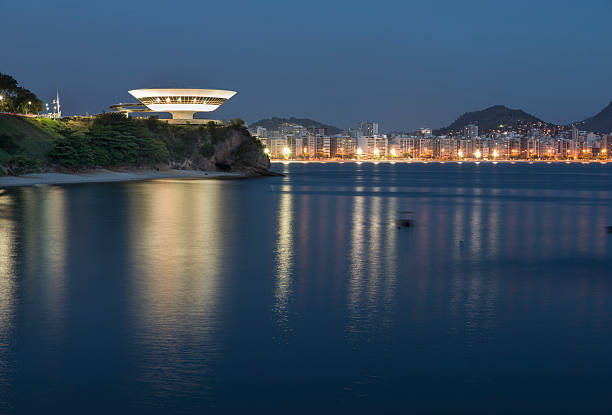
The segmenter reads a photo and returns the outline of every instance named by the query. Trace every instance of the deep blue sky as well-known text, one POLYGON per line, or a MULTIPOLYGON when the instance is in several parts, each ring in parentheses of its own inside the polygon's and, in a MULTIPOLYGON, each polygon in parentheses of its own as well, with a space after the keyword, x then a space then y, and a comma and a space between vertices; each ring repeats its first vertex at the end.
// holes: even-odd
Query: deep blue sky
POLYGON ((416 1, 211 1, 61 1, 2 0, 0 72, 9 73, 42 98, 50 97, 59 87, 67 114, 99 113, 113 103, 131 100, 127 90, 135 88, 174 86, 235 89, 239 92, 216 113, 219 118, 240 117, 250 122, 270 116, 308 117, 346 128, 363 119, 378 120, 385 131, 447 125, 462 113, 498 104, 521 108, 548 121, 563 123, 582 119, 599 111, 612 100, 612 0, 416 1))

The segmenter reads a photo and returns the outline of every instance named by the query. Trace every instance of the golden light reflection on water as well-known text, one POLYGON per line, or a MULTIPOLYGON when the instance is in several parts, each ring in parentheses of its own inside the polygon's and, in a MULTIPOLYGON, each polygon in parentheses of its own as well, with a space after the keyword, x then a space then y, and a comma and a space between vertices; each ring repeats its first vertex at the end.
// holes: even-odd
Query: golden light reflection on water
MULTIPOLYGON (((398 262, 400 253, 397 248, 397 240, 398 236, 393 221, 387 223, 384 230, 385 234, 385 245, 384 249, 386 262, 384 277, 385 277, 383 292, 384 301, 383 306, 384 313, 383 318, 383 326, 387 328, 391 326, 393 319, 393 311, 395 303, 397 284, 397 280, 398 262)), ((387 212, 395 212, 399 211, 399 202, 397 198, 390 198, 387 208, 387 212)))
POLYGON ((380 280, 383 276, 381 274, 381 245, 383 236, 382 223, 383 219, 381 216, 382 212, 381 205, 383 200, 379 197, 372 197, 370 200, 371 215, 369 219, 369 239, 367 255, 369 260, 367 288, 366 291, 368 310, 374 310, 377 305, 376 303, 380 280))
POLYGON ((14 259, 16 254, 15 249, 16 238, 15 235, 15 222, 13 216, 14 196, 10 194, 4 193, 0 195, 0 350, 7 342, 8 331, 11 327, 13 317, 14 307, 15 280, 14 259))
MULTIPOLYGON (((23 208, 22 216, 25 264, 26 275, 36 276, 45 285, 42 291, 43 297, 36 301, 41 301, 46 311, 45 316, 56 329, 61 328, 65 304, 65 281, 67 246, 67 211, 66 190, 61 187, 40 186, 42 187, 30 187, 21 189, 20 195, 23 208)), ((31 282, 24 281, 24 285, 31 282)))
POLYGON ((491 255, 499 255, 499 245, 500 209, 500 202, 494 200, 489 204, 489 208, 488 215, 489 213, 488 222, 489 230, 488 235, 489 237, 487 243, 488 248, 491 255))
POLYGON ((277 241, 275 250, 276 254, 276 277, 274 297, 275 297, 274 308, 277 315, 277 321, 283 330, 288 330, 289 326, 288 321, 288 304, 291 291, 292 279, 292 275, 294 264, 294 258, 293 213, 291 185, 283 185, 281 188, 280 203, 278 211, 278 220, 277 241))
POLYGON ((483 249, 482 242, 482 237, 484 233, 484 228, 482 220, 482 201, 477 199, 472 203, 471 210, 471 218, 469 226, 471 230, 470 235, 470 254, 473 260, 477 260, 482 254, 483 249))
POLYGON ((397 286, 397 265, 398 261, 397 242, 398 233, 395 224, 395 219, 398 209, 398 199, 392 198, 355 196, 350 221, 352 227, 350 244, 348 294, 348 330, 351 335, 358 335, 379 333, 389 328, 392 322, 392 315, 397 286))
POLYGON ((359 310, 360 298, 362 291, 362 284, 364 276, 365 258, 364 259, 365 245, 365 202, 366 198, 363 196, 354 196, 353 205, 353 211, 351 217, 351 222, 353 227, 351 233, 350 268, 348 292, 348 297, 349 331, 355 333, 359 331, 359 310))
MULTIPOLYGON (((15 257, 22 255, 23 277, 20 284, 26 288, 23 292, 24 302, 37 304, 42 308, 48 329, 59 330, 63 323, 65 303, 65 286, 67 209, 65 197, 65 190, 59 187, 40 186, 24 188, 17 191, 0 195, 0 331, 9 326, 15 300, 15 257), (19 245, 21 252, 16 251, 19 245)), ((58 335, 57 331, 47 335, 58 335)))
POLYGON ((190 349, 202 351, 202 361, 208 361, 207 356, 218 352, 212 337, 217 327, 220 290, 219 282, 221 271, 220 260, 223 256, 219 239, 223 237, 224 211, 222 182, 192 182, 174 183, 161 181, 133 185, 129 193, 131 264, 133 271, 133 313, 138 341, 146 346, 145 361, 143 377, 145 381, 159 388, 175 387, 196 388, 198 383, 188 383, 189 376, 184 376, 194 371, 207 372, 207 367, 195 367, 180 350, 190 349), (162 377, 156 368, 164 368, 162 377))

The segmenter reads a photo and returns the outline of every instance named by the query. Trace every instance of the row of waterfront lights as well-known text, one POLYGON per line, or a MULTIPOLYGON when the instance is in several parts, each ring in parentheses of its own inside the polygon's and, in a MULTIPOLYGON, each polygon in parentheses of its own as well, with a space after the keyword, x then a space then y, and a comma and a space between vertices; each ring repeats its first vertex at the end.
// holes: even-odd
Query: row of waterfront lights
MULTIPOLYGON (((286 157, 290 155, 291 151, 288 147, 284 147, 283 149, 283 153, 286 157)), ((271 151, 267 148, 264 148, 264 153, 268 155, 270 152, 271 151)))
MULTIPOLYGON (((284 147, 282 150, 283 157, 288 158, 291 154, 291 149, 288 147, 284 147)), ((481 150, 477 149, 473 154, 474 158, 478 159, 482 158, 481 150)), ((361 158, 364 154, 363 150, 360 147, 356 149, 356 155, 361 158)), ((397 152, 395 148, 390 148, 390 157, 396 157, 398 156, 397 152)), ((499 156, 499 151, 496 149, 494 149, 491 154, 494 159, 497 159, 499 156)), ((373 152, 373 156, 380 157, 380 149, 374 147, 373 152)), ((457 156, 460 158, 464 157, 463 151, 460 148, 457 152, 457 156)), ((270 155, 270 150, 267 147, 263 150, 266 155, 270 155)), ((305 155, 308 154, 308 149, 303 147, 303 152, 305 155)), ((605 148, 601 150, 602 154, 606 154, 607 150, 605 148)), ((582 152, 585 153, 590 150, 583 149, 582 152)), ((571 150, 567 150, 568 155, 571 150)), ((513 153, 516 153, 516 150, 513 150, 513 153)))

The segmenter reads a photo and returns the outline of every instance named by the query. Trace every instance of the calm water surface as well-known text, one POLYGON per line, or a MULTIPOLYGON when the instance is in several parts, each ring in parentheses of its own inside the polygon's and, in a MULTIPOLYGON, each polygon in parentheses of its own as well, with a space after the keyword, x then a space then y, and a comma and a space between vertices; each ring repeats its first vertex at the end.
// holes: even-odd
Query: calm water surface
POLYGON ((518 164, 329 164, 275 164, 286 177, 231 181, 188 181, 166 180, 133 183, 30 187, 0 192, 0 413, 453 413, 611 413, 612 409, 612 239, 604 227, 612 224, 612 165, 518 164), (414 210, 415 228, 397 229, 395 222, 399 210, 414 210))

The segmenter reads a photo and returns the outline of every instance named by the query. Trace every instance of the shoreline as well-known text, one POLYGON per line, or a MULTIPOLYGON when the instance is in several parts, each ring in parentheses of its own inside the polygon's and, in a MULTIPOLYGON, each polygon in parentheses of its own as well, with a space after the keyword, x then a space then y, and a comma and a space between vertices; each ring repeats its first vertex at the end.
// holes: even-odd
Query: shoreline
POLYGON ((612 160, 506 160, 476 160, 472 159, 460 160, 412 159, 411 160, 405 159, 392 160, 386 159, 376 160, 378 159, 347 159, 345 160, 339 159, 317 160, 277 159, 270 160, 272 164, 288 164, 293 163, 304 164, 313 163, 317 164, 334 163, 338 164, 349 163, 372 163, 376 164, 380 163, 403 164, 419 164, 436 163, 441 164, 450 163, 461 164, 465 163, 476 164, 484 163, 499 164, 517 164, 521 163, 532 164, 591 164, 595 163, 602 164, 606 164, 612 161, 612 160))
POLYGON ((222 172, 210 172, 195 170, 178 170, 174 169, 158 171, 154 170, 129 171, 125 172, 102 169, 97 169, 90 172, 84 173, 33 173, 20 176, 4 176, 0 177, 0 188, 23 187, 37 185, 57 185, 87 183, 98 183, 119 182, 140 181, 162 179, 239 179, 248 177, 242 173, 222 172))

